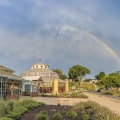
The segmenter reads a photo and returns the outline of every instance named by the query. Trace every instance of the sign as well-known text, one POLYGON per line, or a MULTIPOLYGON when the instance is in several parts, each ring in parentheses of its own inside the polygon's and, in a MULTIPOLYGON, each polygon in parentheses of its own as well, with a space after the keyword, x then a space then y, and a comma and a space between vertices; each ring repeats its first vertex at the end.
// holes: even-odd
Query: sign
POLYGON ((76 89, 76 87, 74 86, 72 86, 72 90, 76 89))

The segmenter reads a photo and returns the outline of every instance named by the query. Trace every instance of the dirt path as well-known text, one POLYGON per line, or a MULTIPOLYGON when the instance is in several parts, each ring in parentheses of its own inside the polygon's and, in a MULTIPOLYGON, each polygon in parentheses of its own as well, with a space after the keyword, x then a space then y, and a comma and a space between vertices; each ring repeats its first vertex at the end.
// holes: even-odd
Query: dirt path
POLYGON ((82 99, 79 98, 63 98, 49 97, 33 97, 32 99, 36 101, 43 102, 48 105, 57 105, 59 103, 61 105, 67 105, 71 106, 75 105, 80 102, 84 102, 89 100, 87 99, 82 98, 84 99, 80 98, 82 99))
POLYGON ((92 93, 85 92, 84 94, 88 96, 90 98, 88 99, 97 103, 102 106, 106 107, 112 111, 116 113, 120 114, 120 99, 109 97, 103 95, 92 93))
POLYGON ((36 101, 44 102, 45 104, 50 105, 57 105, 59 103, 62 105, 69 105, 71 106, 76 104, 80 102, 89 101, 87 100, 93 101, 97 103, 102 106, 106 107, 112 111, 118 114, 120 114, 120 99, 109 97, 102 95, 93 93, 85 92, 83 93, 88 96, 88 99, 76 98, 63 98, 47 97, 35 97, 31 99, 34 99, 36 101))

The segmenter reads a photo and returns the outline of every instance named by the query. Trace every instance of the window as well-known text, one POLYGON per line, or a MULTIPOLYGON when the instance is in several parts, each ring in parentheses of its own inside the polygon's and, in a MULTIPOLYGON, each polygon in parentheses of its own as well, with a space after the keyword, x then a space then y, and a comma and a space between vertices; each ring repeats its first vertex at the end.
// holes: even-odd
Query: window
POLYGON ((38 66, 35 67, 38 68, 38 66))
POLYGON ((41 67, 42 68, 43 68, 42 64, 41 67))
POLYGON ((30 92, 30 85, 25 85, 25 90, 26 92, 30 92))

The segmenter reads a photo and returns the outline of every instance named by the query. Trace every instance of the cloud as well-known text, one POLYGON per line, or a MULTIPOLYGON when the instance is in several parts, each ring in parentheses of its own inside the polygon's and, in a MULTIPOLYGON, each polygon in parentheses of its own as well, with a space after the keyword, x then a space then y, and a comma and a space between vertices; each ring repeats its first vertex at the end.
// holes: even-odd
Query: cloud
POLYGON ((85 35, 81 33, 79 33, 78 29, 71 26, 65 26, 59 26, 54 28, 54 26, 42 28, 41 27, 41 31, 37 31, 30 35, 22 36, 21 37, 14 33, 10 31, 4 30, 0 30, 0 36, 1 40, 0 49, 0 53, 7 57, 11 58, 16 61, 28 61, 32 59, 37 59, 41 58, 46 60, 49 59, 50 64, 55 64, 56 68, 58 65, 60 68, 62 63, 62 69, 66 68, 67 70, 68 66, 70 66, 76 64, 82 64, 90 68, 95 69, 102 70, 103 68, 108 70, 110 63, 112 68, 117 68, 115 67, 119 64, 115 64, 116 60, 105 48, 96 41, 92 40, 90 37, 85 35), (46 29, 45 30, 45 31, 42 30, 46 29), (115 63, 114 64, 114 65, 111 64, 115 63))
MULTIPOLYGON (((59 67, 66 71, 70 67, 75 64, 80 64, 84 65, 88 67, 92 70, 92 75, 99 71, 104 71, 110 72, 119 69, 119 61, 105 48, 95 40, 88 35, 81 31, 87 31, 101 39, 108 44, 112 48, 120 55, 119 50, 120 39, 119 30, 120 26, 119 22, 119 18, 113 13, 117 13, 115 11, 111 14, 107 8, 109 5, 104 4, 104 2, 95 2, 80 0, 82 1, 74 1, 70 0, 68 5, 68 1, 64 1, 46 0, 21 1, 17 2, 14 0, 14 3, 4 9, 1 7, 2 11, 0 16, 1 20, 0 29, 0 55, 7 60, 5 62, 12 61, 11 66, 16 62, 16 69, 20 71, 24 71, 26 65, 30 65, 37 60, 41 58, 53 67, 59 67), (20 68, 22 62, 24 68, 20 68)), ((6 5, 10 2, 6 0, 6 3, 0 2, 0 5, 6 5)), ((4 64, 4 60, 0 62, 4 64)))
POLYGON ((0 6, 9 6, 10 4, 10 0, 0 0, 0 6))

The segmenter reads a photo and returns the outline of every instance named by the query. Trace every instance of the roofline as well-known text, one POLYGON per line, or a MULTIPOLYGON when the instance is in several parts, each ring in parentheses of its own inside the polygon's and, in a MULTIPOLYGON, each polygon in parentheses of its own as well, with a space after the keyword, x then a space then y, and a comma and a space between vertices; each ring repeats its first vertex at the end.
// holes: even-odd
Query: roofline
POLYGON ((9 79, 20 80, 25 80, 23 78, 19 77, 14 77, 5 75, 1 75, 0 73, 0 77, 5 77, 9 79))
POLYGON ((38 64, 43 64, 48 66, 49 68, 49 65, 44 63, 38 62, 31 65, 32 66, 38 64))
POLYGON ((2 69, 10 70, 8 71, 14 72, 15 72, 15 71, 11 69, 1 65, 0 66, 4 68, 2 69))

